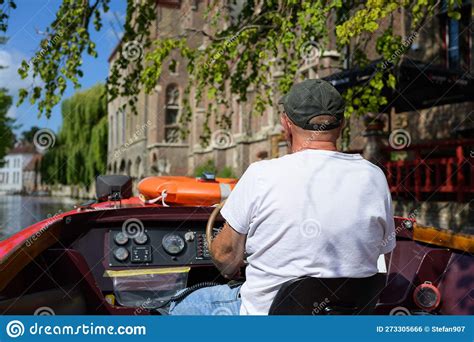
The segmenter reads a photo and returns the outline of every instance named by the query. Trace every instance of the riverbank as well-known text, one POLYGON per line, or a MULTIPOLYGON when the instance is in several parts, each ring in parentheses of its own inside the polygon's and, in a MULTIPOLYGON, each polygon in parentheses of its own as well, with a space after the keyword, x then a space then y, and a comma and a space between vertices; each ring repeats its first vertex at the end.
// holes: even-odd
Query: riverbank
POLYGON ((83 186, 56 185, 55 185, 50 188, 51 197, 64 197, 78 199, 82 199, 86 200, 95 199, 95 186, 91 186, 87 188, 83 186))
POLYGON ((5 196, 0 196, 0 240, 1 240, 37 222, 56 215, 73 209, 78 200, 63 196, 59 197, 7 195, 5 196))

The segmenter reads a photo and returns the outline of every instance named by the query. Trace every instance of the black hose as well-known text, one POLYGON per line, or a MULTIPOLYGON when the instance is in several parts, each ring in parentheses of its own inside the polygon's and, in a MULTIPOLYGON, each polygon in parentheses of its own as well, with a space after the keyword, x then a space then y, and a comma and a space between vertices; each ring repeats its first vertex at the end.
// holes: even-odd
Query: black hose
POLYGON ((188 288, 182 292, 172 297, 171 297, 169 301, 172 302, 172 301, 178 303, 190 294, 195 291, 201 288, 207 287, 218 286, 222 285, 222 284, 215 282, 203 282, 194 285, 188 288))
POLYGON ((171 297, 170 299, 163 302, 160 305, 153 308, 152 311, 155 311, 164 307, 170 303, 172 302, 176 302, 178 303, 193 292, 201 288, 216 286, 222 285, 221 283, 213 282, 203 282, 194 285, 186 289, 182 292, 178 294, 171 297))

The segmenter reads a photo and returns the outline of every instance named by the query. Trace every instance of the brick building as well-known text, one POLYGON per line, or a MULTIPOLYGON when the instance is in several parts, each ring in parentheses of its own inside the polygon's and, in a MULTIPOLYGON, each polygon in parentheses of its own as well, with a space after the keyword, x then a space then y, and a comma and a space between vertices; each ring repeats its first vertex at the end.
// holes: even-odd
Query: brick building
MULTIPOLYGON (((429 200, 466 202, 474 197, 474 178, 472 165, 474 121, 474 111, 472 3, 464 0, 459 21, 449 18, 443 4, 414 35, 409 36, 410 16, 402 10, 393 18, 395 32, 403 36, 410 50, 404 52, 403 62, 397 67, 398 86, 394 91, 384 93, 389 103, 378 113, 372 113, 381 123, 377 128, 367 126, 363 119, 352 117, 350 121, 351 135, 347 150, 363 152, 367 158, 379 163, 386 171, 395 198, 416 202, 429 200), (399 132, 404 132, 406 140, 402 148, 388 138, 399 132)), ((195 168, 211 159, 220 171, 227 166, 237 175, 242 174, 249 164, 257 160, 281 156, 286 153, 286 145, 280 133, 278 108, 267 108, 260 116, 250 115, 253 93, 249 88, 248 102, 240 103, 235 99, 231 100, 232 124, 230 131, 222 131, 215 127, 212 142, 208 147, 203 147, 199 138, 202 133, 206 103, 197 104, 191 101, 193 113, 189 136, 183 141, 178 133, 178 119, 181 112, 183 91, 187 82, 185 63, 179 55, 174 55, 177 65, 173 73, 165 66, 153 94, 139 94, 138 115, 123 112, 119 110, 121 98, 109 103, 109 150, 108 173, 126 173, 137 179, 150 175, 193 175, 195 168)), ((298 78, 327 78, 341 91, 349 86, 366 83, 375 68, 384 67, 383 61, 377 60, 373 39, 366 48, 374 62, 365 69, 351 68, 348 56, 343 57, 336 51, 334 39, 330 39, 321 57, 303 62, 298 78)), ((203 15, 208 2, 193 0, 157 1, 155 23, 150 33, 154 39, 181 34, 188 29, 209 29, 203 15)), ((206 38, 199 34, 189 35, 188 44, 198 47, 206 43, 206 38)), ((417 205, 413 204, 399 210, 407 216, 417 205)), ((468 205, 461 213, 461 217, 472 215, 468 205)), ((278 78, 279 69, 275 67, 270 78, 278 78)), ((111 64, 116 57, 115 51, 110 58, 111 64)))

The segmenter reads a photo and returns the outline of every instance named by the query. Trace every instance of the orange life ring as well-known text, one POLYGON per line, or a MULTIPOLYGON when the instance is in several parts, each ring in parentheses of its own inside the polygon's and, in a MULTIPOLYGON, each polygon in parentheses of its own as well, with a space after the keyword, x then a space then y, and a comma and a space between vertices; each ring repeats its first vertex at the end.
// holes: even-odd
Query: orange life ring
POLYGON ((155 176, 148 177, 140 181, 138 185, 139 196, 146 200, 156 199, 166 193, 165 203, 191 206, 209 206, 217 204, 226 199, 237 182, 237 179, 229 178, 217 178, 214 180, 205 180, 197 178, 178 176, 155 176))

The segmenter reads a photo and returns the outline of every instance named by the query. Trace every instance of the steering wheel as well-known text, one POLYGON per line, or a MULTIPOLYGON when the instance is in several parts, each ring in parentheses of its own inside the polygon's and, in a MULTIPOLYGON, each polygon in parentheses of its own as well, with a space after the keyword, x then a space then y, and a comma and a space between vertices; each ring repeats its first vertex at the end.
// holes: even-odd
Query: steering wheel
POLYGON ((209 252, 211 251, 211 245, 213 237, 213 230, 215 221, 220 212, 223 207, 225 200, 215 206, 207 222, 206 229, 206 240, 209 252))

